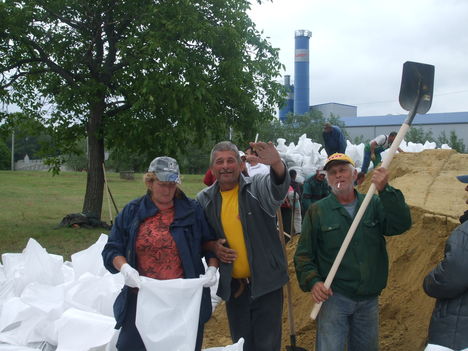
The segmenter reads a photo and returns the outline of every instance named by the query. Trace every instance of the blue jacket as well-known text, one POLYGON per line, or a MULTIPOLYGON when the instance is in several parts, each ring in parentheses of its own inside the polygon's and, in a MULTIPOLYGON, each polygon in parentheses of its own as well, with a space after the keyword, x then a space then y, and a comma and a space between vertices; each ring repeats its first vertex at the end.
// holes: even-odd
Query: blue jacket
POLYGON ((444 259, 425 277, 423 285, 424 290, 428 295, 437 299, 430 323, 429 328, 428 343, 444 346, 455 350, 459 350, 468 348, 468 222, 467 220, 452 232, 446 243, 444 259))
POLYGON ((346 147, 346 140, 339 127, 335 126, 332 126, 332 131, 328 133, 323 132, 324 146, 328 156, 332 155, 334 153, 345 153, 346 147))
MULTIPOLYGON (((216 240, 215 235, 205 218, 201 206, 194 200, 188 198, 183 193, 174 199, 175 213, 174 220, 170 227, 170 232, 175 242, 179 252, 184 272, 184 278, 198 278, 200 274, 204 274, 205 270, 202 261, 202 256, 209 258, 215 255, 202 253, 202 244, 207 241, 216 240)), ((117 256, 124 256, 132 267, 136 268, 135 243, 140 224, 146 219, 155 215, 159 211, 148 194, 127 204, 119 215, 117 216, 107 243, 104 248, 102 254, 105 267, 112 273, 119 273, 113 264, 113 259, 117 256)), ((114 315, 117 322, 116 329, 120 328, 125 316, 129 287, 125 285, 114 303, 114 315)), ((204 288, 202 299, 200 315, 200 322, 204 323, 208 320, 212 313, 210 292, 209 288, 204 288)))

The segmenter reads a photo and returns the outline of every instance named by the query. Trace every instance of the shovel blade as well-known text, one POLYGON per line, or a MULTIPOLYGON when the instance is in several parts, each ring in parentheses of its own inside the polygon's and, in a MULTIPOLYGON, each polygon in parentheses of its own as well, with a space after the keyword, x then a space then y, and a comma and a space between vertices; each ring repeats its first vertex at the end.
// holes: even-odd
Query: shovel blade
POLYGON ((434 73, 435 69, 433 65, 432 65, 408 61, 403 64, 403 69, 399 100, 400 104, 405 110, 410 111, 416 109, 415 113, 425 114, 430 108, 432 103, 434 79, 434 73))

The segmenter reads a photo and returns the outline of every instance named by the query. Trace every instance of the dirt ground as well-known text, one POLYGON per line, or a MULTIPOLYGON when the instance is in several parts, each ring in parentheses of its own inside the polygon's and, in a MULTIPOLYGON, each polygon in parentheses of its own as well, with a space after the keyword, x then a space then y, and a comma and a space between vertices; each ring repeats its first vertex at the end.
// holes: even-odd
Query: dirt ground
MULTIPOLYGON (((380 347, 382 351, 416 351, 424 349, 428 324, 435 300, 426 296, 422 289, 422 279, 439 261, 443 256, 444 244, 449 234, 458 224, 458 218, 467 208, 465 186, 457 180, 455 176, 468 173, 468 154, 459 154, 452 150, 427 150, 419 153, 411 153, 397 154, 392 162, 390 169, 390 184, 402 191, 411 209, 413 225, 409 231, 400 236, 388 238, 387 242, 390 264, 390 270, 387 288, 383 292, 380 299, 380 347)), ((299 289, 295 275, 292 259, 299 238, 295 237, 287 245, 287 250, 292 292, 292 299, 297 339, 297 345, 309 351, 314 351, 315 323, 309 316, 313 306, 310 296, 299 289)), ((205 327, 204 348, 232 344, 223 302, 218 307, 205 327)), ((290 343, 287 304, 285 299, 283 323, 283 351, 290 343)), ((370 183, 369 176, 360 188, 360 192, 366 192, 370 183)))

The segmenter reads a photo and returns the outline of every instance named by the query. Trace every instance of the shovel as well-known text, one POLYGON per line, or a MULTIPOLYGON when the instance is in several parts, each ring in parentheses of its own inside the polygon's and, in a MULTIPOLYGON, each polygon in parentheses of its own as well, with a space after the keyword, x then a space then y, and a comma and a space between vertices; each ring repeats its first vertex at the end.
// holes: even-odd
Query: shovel
MULTIPOLYGON (((388 169, 397 149, 410 127, 416 113, 424 114, 430 109, 432 101, 434 77, 434 66, 425 64, 407 61, 403 66, 403 71, 399 99, 400 105, 409 112, 407 117, 400 128, 381 167, 388 169)), ((351 241, 357 227, 366 210, 369 203, 376 189, 374 184, 372 183, 351 225, 326 279, 324 284, 327 289, 331 286, 333 279, 351 241)), ((311 318, 315 320, 320 310, 322 303, 316 303, 311 313, 311 318)))
MULTIPOLYGON (((290 335, 290 341, 291 345, 287 345, 286 348, 287 351, 308 351, 301 347, 296 346, 296 335, 294 319, 292 301, 292 294, 290 281, 286 282, 287 294, 288 318, 289 323, 290 335)), ((287 253, 286 252, 284 235, 282 215, 279 208, 277 211, 278 224, 279 228, 280 239, 282 246, 285 258, 286 263, 286 267, 288 267, 287 253)))

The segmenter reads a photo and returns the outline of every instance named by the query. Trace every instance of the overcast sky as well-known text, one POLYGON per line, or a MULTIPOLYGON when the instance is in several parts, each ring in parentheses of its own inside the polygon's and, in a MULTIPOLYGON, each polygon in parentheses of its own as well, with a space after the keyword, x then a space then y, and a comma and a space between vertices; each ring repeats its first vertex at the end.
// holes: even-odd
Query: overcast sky
POLYGON ((250 14, 258 29, 264 31, 264 36, 269 37, 272 46, 280 49, 280 60, 286 67, 284 74, 289 74, 294 80, 294 30, 305 29, 312 31, 310 42, 310 105, 333 102, 357 106, 357 116, 396 114, 406 114, 398 102, 403 62, 414 61, 435 65, 434 99, 429 113, 442 112, 468 111, 468 0, 275 0, 258 5, 255 1, 250 14))

